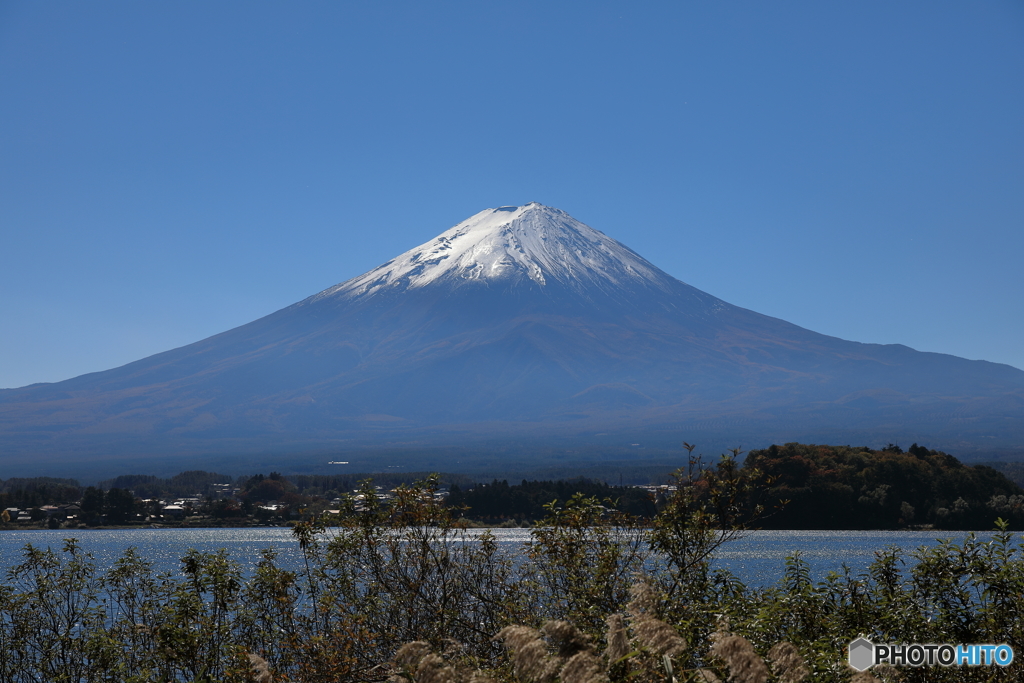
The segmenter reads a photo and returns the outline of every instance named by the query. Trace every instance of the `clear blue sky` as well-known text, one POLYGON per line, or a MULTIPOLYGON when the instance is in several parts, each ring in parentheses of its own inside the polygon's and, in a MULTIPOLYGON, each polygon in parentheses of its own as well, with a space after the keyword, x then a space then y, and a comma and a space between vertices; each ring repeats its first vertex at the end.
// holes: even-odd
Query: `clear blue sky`
POLYGON ((823 333, 1024 366, 1024 2, 596 2, 0 2, 0 388, 62 379, 115 366, 238 326, 368 270, 484 208, 533 201, 555 206, 619 240, 679 279, 728 301, 823 333))

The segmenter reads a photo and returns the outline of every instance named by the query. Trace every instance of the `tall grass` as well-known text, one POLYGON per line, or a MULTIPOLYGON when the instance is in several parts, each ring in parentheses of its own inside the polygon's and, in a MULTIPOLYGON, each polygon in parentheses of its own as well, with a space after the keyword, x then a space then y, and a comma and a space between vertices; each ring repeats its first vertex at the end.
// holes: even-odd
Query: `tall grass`
POLYGON ((596 500, 578 496, 550 513, 521 554, 501 548, 491 535, 470 535, 447 508, 435 502, 435 479, 402 488, 392 503, 378 501, 370 485, 335 518, 320 518, 295 527, 305 561, 297 572, 281 568, 273 551, 266 551, 249 578, 225 552, 187 552, 177 573, 155 573, 151 563, 131 550, 104 572, 70 539, 59 553, 28 546, 0 589, 0 682, 160 681, 303 682, 372 681, 525 681, 570 683, 636 681, 836 682, 843 681, 1015 681, 1024 679, 1019 663, 1005 669, 903 668, 856 674, 846 666, 846 644, 862 635, 876 642, 1024 643, 1024 564, 1020 548, 1004 527, 987 542, 973 537, 908 554, 883 548, 864 575, 841 569, 814 583, 800 556, 789 558, 783 581, 768 588, 751 588, 709 563, 722 532, 739 529, 728 502, 736 487, 749 485, 725 471, 713 477, 685 478, 653 527, 607 510, 596 500))

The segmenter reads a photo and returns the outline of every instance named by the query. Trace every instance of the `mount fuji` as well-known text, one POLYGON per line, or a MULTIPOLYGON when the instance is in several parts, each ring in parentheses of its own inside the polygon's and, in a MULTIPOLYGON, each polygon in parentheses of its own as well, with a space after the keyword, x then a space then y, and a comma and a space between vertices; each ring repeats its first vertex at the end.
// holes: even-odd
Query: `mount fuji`
POLYGON ((59 382, 0 391, 0 464, 20 465, 119 458, 186 458, 356 451, 490 448, 497 444, 558 444, 559 448, 637 456, 633 441, 676 443, 683 439, 755 445, 786 441, 881 443, 912 440, 966 455, 1015 455, 1024 441, 1024 372, 1009 366, 917 351, 898 345, 865 344, 833 338, 729 304, 673 278, 620 243, 555 208, 533 203, 485 210, 389 262, 263 318, 196 343, 112 369, 59 382))

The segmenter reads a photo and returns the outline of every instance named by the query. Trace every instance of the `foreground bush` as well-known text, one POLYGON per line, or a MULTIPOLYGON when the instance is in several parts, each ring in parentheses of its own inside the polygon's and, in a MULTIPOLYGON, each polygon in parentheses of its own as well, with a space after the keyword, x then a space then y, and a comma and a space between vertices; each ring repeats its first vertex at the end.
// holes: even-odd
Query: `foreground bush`
POLYGON ((471 536, 434 497, 434 480, 403 488, 393 503, 383 504, 368 484, 336 519, 321 518, 295 527, 304 561, 298 571, 283 569, 269 549, 249 578, 224 552, 185 554, 179 574, 155 574, 150 563, 130 551, 105 573, 70 539, 60 553, 29 547, 0 590, 0 682, 155 681, 452 681, 616 682, 621 681, 934 681, 1021 680, 1019 663, 1005 669, 910 668, 854 675, 845 663, 847 643, 862 634, 877 642, 1023 643, 1024 559, 1004 527, 989 542, 971 538, 906 555, 883 549, 864 576, 841 570, 815 584, 799 555, 788 559, 784 580, 777 586, 753 590, 709 563, 716 548, 756 511, 743 507, 758 479, 727 460, 710 470, 699 468, 680 474, 676 491, 650 528, 623 514, 609 513, 594 499, 578 496, 550 513, 522 553, 503 549, 493 536, 471 536))

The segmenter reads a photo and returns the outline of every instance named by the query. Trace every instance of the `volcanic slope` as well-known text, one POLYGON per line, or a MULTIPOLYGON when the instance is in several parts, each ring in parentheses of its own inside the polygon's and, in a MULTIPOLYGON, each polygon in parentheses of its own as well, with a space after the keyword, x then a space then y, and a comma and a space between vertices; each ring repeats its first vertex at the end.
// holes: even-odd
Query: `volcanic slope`
POLYGON ((0 458, 123 453, 239 453, 386 442, 449 445, 492 436, 539 439, 649 430, 682 439, 696 431, 755 442, 806 440, 872 442, 905 438, 960 452, 990 453, 1024 444, 1024 372, 1008 366, 916 351, 903 346, 865 344, 832 338, 729 304, 669 276, 626 247, 559 210, 536 204, 484 210, 431 240, 366 273, 253 322, 196 343, 116 368, 59 382, 0 391, 0 458))

